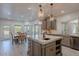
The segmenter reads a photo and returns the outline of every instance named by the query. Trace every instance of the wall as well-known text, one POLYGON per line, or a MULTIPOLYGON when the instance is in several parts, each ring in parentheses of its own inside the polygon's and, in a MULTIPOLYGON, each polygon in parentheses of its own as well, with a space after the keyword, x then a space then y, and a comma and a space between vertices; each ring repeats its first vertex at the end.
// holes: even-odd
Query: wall
MULTIPOLYGON (((72 20, 79 19, 79 11, 77 12, 70 13, 62 16, 57 17, 57 31, 55 32, 62 33, 62 24, 60 23, 64 22, 68 22, 72 20)), ((70 24, 67 25, 71 30, 70 26, 70 24)), ((70 29, 68 33, 71 33, 69 32, 71 31, 70 29)))

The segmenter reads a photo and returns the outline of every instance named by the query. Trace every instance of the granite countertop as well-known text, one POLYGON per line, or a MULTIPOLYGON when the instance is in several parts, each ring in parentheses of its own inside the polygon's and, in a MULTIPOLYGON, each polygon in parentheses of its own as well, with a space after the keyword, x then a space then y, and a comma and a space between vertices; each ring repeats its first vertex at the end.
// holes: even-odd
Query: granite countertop
POLYGON ((79 37, 79 34, 70 34, 70 36, 75 37, 79 37))
POLYGON ((45 37, 50 39, 49 40, 45 40, 43 39, 45 38, 41 37, 37 39, 33 39, 34 41, 39 43, 42 44, 47 44, 54 41, 62 39, 62 37, 56 36, 45 35, 47 36, 45 37))
POLYGON ((53 33, 51 34, 47 34, 49 35, 60 36, 66 36, 75 37, 79 37, 79 34, 63 34, 57 33, 53 33))

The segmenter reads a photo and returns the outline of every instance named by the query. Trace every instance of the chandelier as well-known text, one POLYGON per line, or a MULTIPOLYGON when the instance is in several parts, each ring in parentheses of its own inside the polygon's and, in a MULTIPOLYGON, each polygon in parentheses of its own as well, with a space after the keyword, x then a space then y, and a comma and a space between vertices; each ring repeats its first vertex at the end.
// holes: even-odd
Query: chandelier
MULTIPOLYGON (((52 12, 53 8, 53 3, 48 4, 50 5, 50 9, 49 7, 50 11, 50 15, 49 16, 45 16, 48 17, 50 21, 53 21, 55 18, 53 14, 53 10, 52 12)), ((39 6, 39 10, 38 17, 40 18, 44 18, 45 17, 44 12, 45 12, 41 4, 39 6)), ((48 7, 47 6, 47 8, 48 8, 48 7)))

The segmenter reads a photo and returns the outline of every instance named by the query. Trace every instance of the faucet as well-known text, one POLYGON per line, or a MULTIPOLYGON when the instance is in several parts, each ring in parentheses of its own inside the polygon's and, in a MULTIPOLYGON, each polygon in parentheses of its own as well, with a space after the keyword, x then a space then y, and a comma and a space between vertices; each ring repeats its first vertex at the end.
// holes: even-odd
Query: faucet
POLYGON ((46 32, 43 32, 43 38, 45 38, 45 36, 46 32))

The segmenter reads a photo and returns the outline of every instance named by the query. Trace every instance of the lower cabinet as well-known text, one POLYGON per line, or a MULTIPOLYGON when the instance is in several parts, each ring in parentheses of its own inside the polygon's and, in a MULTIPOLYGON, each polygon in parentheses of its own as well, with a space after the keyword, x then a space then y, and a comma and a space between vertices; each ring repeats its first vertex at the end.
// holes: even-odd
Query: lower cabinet
POLYGON ((72 45, 71 44, 70 42, 71 38, 69 37, 64 36, 62 40, 62 44, 68 46, 72 45))
POLYGON ((71 47, 77 50, 79 50, 79 37, 73 37, 72 35, 71 43, 71 47))
POLYGON ((56 54, 56 50, 54 46, 48 46, 50 47, 46 47, 46 56, 53 56, 51 55, 55 56, 56 54))
POLYGON ((68 37, 64 36, 62 40, 62 45, 70 47, 74 49, 79 50, 79 37, 73 36, 66 36, 68 37))
POLYGON ((31 55, 33 55, 32 52, 33 49, 32 44, 32 40, 29 40, 28 45, 28 50, 27 55, 33 56, 31 55))
POLYGON ((40 44, 34 43, 33 44, 33 49, 32 49, 33 51, 33 55, 36 56, 40 56, 41 54, 41 48, 40 44))

